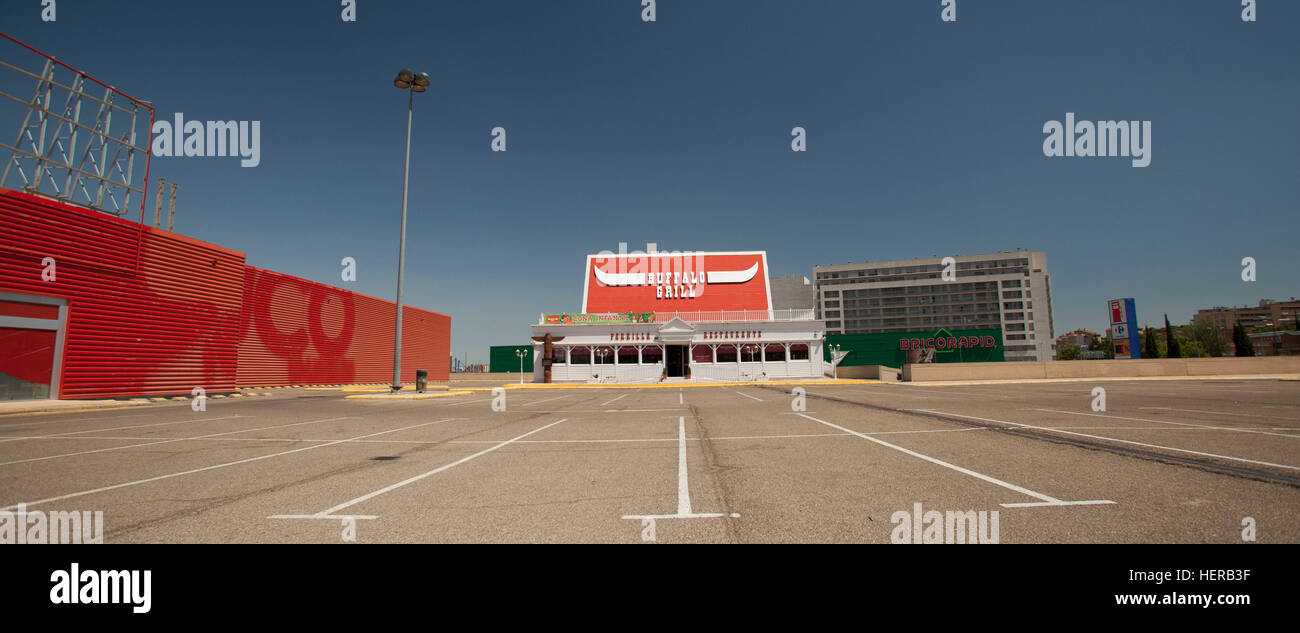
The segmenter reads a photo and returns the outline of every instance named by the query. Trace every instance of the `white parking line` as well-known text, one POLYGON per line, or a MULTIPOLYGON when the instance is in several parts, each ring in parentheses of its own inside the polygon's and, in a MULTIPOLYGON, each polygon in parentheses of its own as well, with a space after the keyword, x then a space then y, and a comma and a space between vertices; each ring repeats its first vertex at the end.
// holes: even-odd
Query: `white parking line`
POLYGON ((631 394, 623 394, 601 404, 600 406, 605 406, 625 397, 631 394))
POLYGON ((1300 419, 1265 415, 1216 411, 1193 410, 1168 407, 1140 407, 1140 409, 1155 410, 1167 410, 1185 412, 1205 413, 1215 415, 1224 415, 1238 417, 1257 417, 1287 421, 1300 422, 1300 419))
MULTIPOLYGON (((228 435, 300 425, 349 419, 358 419, 353 417, 339 417, 333 418, 292 423, 203 435, 190 438, 170 438, 136 444, 45 456, 4 462, 0 462, 0 466, 4 466, 67 457, 99 453, 192 440, 212 438, 228 435)), ((79 439, 95 439, 93 438, 75 438, 79 439)))
POLYGON ((1275 467, 1293 470, 1300 470, 1300 467, 1272 463, 1197 451, 1120 439, 1111 437, 1086 434, 1002 420, 991 419, 934 410, 926 410, 926 412, 989 422, 1006 424, 1021 427, 1048 431, 1141 446, 1235 461, 1275 467))
POLYGON ((678 494, 678 506, 677 513, 681 515, 691 514, 691 507, 689 491, 686 440, 684 422, 684 417, 679 417, 679 430, 678 455, 679 459, 678 478, 679 489, 678 494))
POLYGON ((464 401, 452 403, 445 406, 458 406, 466 404, 474 403, 487 402, 491 400, 491 397, 486 399, 472 400, 468 401, 464 401))
POLYGON ((741 515, 737 513, 724 514, 720 513, 692 513, 691 508, 688 475, 686 441, 684 422, 684 417, 679 417, 678 454, 679 459, 678 474, 678 501, 676 514, 646 515, 623 515, 621 519, 644 520, 706 518, 717 518, 727 516, 737 518, 741 515))
MULTIPOLYGON (((156 481, 248 463, 330 446, 390 433, 413 429, 450 420, 451 418, 358 436, 342 440, 335 440, 321 444, 293 449, 276 453, 209 466, 132 481, 117 484, 28 502, 21 504, 30 507, 51 502, 93 494, 156 481)), ((16 510, 20 504, 15 504, 0 509, 1 510, 16 510)))
POLYGON ((552 398, 539 400, 531 402, 521 405, 522 406, 530 406, 544 402, 547 402, 569 397, 571 395, 565 395, 552 398))
MULTIPOLYGON (((232 415, 219 417, 194 419, 156 423, 87 430, 53 434, 49 434, 48 437, 78 435, 92 433, 160 426, 179 424, 204 422, 249 417, 253 416, 232 415)), ((0 442, 6 442, 25 438, 19 437, 8 438, 0 439, 0 442)))
MULTIPOLYGON (((1041 500, 1042 506, 1110 504, 1115 502, 1107 500, 1078 501, 1068 502, 970 470, 949 463, 869 436, 805 414, 801 413, 800 416, 901 452, 985 481, 1041 500)), ((1009 504, 1000 504, 1006 506, 1009 504)))
POLYGON ((566 418, 545 425, 511 439, 499 443, 489 448, 435 469, 393 484, 343 503, 337 505, 314 515, 274 515, 268 518, 334 518, 334 513, 338 511, 365 501, 447 470, 497 450, 524 438, 566 421, 566 418))
POLYGON ((762 401, 761 399, 744 393, 737 390, 732 390, 736 393, 745 397, 758 401, 762 401))
POLYGON ((1196 428, 1248 433, 1252 433, 1293 438, 1300 438, 1300 435, 1293 435, 1269 432, 1269 431, 1224 427, 1150 419, 1109 415, 1097 413, 1088 413, 1073 411, 1046 409, 1032 409, 1032 410, 1092 417, 1099 417, 1132 421, 1150 422, 1196 428))

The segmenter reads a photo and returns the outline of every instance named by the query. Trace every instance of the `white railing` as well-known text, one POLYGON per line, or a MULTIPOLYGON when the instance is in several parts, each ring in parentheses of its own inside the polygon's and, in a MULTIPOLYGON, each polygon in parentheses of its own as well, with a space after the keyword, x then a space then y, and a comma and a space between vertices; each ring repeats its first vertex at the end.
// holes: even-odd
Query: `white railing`
MULTIPOLYGON (((653 323, 663 323, 678 318, 691 323, 765 321, 811 321, 816 319, 814 309, 781 309, 779 310, 733 310, 711 311, 669 312, 653 312, 653 323)), ((591 314, 583 316, 609 317, 615 325, 618 319, 627 313, 607 313, 605 314, 591 314)), ((546 315, 542 314, 537 324, 542 325, 546 324, 546 315)), ((595 322, 600 323, 598 318, 595 322)))

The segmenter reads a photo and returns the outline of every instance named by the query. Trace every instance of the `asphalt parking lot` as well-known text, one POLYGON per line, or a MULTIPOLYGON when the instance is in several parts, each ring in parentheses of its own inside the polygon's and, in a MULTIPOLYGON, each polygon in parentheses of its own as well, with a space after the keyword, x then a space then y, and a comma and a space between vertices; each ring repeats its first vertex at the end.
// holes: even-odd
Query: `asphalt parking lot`
POLYGON ((634 388, 509 389, 503 411, 494 411, 491 392, 416 401, 346 399, 337 391, 282 390, 270 397, 212 400, 197 413, 186 401, 109 410, 0 417, 0 509, 103 511, 106 543, 452 542, 598 542, 621 543, 838 542, 891 543, 897 512, 997 512, 1000 543, 1241 543, 1247 518, 1259 542, 1300 542, 1300 382, 1271 380, 1133 381, 943 386, 889 384, 807 385, 801 411, 789 385, 634 388), (1097 386, 1105 388, 1105 410, 1094 410, 1097 386))

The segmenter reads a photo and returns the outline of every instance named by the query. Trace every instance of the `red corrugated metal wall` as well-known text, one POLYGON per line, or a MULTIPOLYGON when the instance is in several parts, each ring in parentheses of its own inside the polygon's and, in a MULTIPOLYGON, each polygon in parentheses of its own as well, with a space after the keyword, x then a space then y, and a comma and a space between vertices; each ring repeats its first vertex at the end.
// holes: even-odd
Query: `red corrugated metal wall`
MULTIPOLYGON (((393 303, 286 275, 246 266, 243 253, 88 210, 0 188, 0 291, 67 298, 69 309, 60 394, 61 398, 99 398, 189 394, 195 386, 216 394, 242 386, 391 381, 394 319, 393 303), (55 257, 56 280, 48 282, 42 279, 44 257, 55 257)), ((408 306, 403 311, 403 380, 413 380, 415 369, 428 369, 430 380, 448 380, 450 317, 408 306)))
POLYGON ((241 309, 244 256, 238 252, 80 208, 0 188, 0 291, 68 298, 69 308, 60 398, 84 398, 188 394, 198 385, 213 393, 235 388, 238 317, 241 309), (55 257, 55 281, 43 281, 43 258, 55 257))
MULTIPOLYGON (((250 266, 246 270, 238 361, 240 387, 288 384, 326 384, 360 382, 391 382, 395 311, 393 303, 330 286, 250 266)), ((449 379, 449 353, 450 317, 405 305, 403 312, 402 380, 414 381, 416 369, 428 369, 430 381, 444 381, 449 379)))

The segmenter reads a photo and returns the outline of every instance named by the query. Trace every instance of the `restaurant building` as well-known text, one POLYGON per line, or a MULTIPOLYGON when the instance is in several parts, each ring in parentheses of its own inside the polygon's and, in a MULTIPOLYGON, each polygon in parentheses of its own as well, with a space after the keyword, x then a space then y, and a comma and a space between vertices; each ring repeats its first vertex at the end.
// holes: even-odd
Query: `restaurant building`
POLYGON ((822 378, 826 366, 822 357, 825 328, 812 309, 773 309, 766 252, 762 251, 724 252, 657 252, 652 244, 647 253, 603 253, 586 257, 583 302, 579 313, 543 314, 532 328, 534 382, 576 383, 585 382, 646 383, 665 381, 735 381, 822 378))

